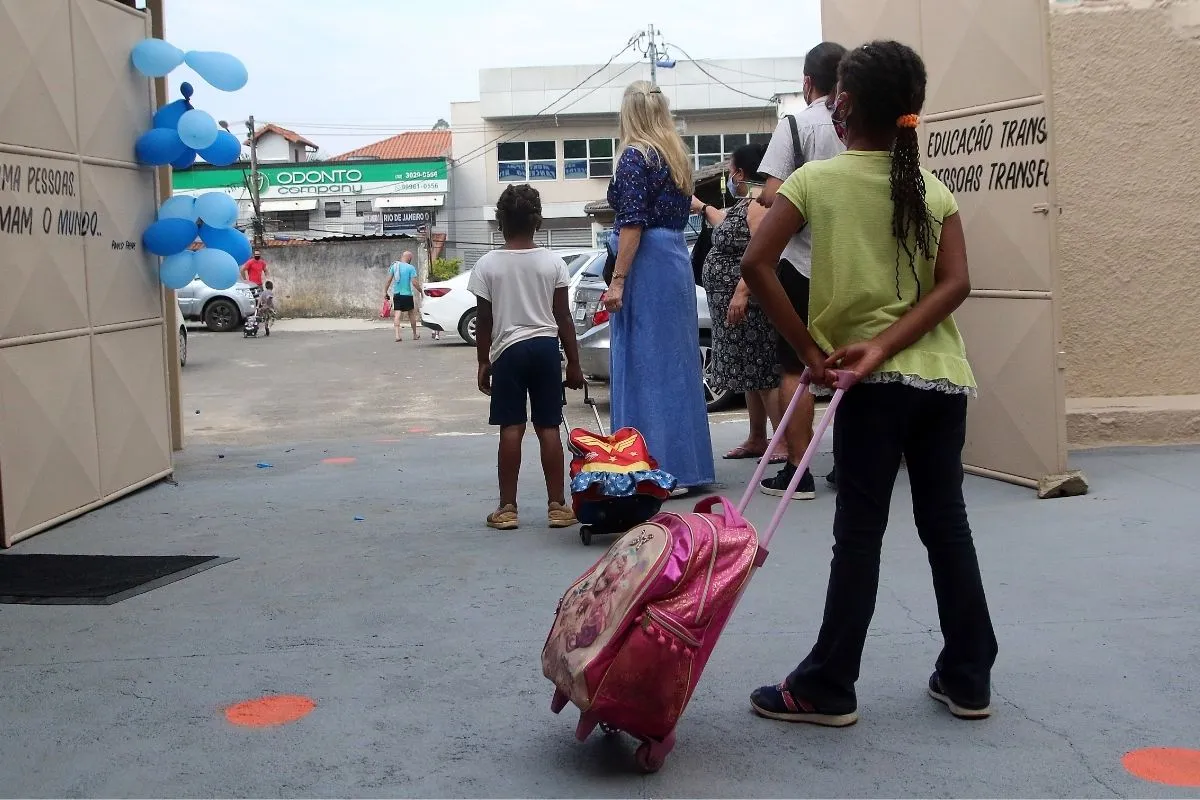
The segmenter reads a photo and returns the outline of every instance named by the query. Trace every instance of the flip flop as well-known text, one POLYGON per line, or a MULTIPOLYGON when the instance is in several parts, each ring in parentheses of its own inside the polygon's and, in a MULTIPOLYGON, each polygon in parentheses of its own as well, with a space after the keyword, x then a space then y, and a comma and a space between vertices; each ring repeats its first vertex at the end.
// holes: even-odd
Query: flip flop
POLYGON ((753 452, 743 446, 739 446, 726 453, 722 458, 726 460, 738 460, 757 459, 763 456, 765 452, 753 452))

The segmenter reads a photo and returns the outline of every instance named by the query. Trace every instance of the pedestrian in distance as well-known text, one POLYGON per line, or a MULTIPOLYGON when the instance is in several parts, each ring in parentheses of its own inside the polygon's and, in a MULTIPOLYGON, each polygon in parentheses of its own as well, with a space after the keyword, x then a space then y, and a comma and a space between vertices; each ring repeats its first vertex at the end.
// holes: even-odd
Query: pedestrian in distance
POLYGON ((385 299, 391 298, 393 313, 393 323, 396 342, 402 342, 402 315, 406 315, 411 326, 414 340, 420 340, 415 296, 421 291, 421 284, 416 268, 412 265, 413 253, 405 250, 400 260, 392 263, 389 267, 384 289, 385 299))
POLYGON ((913 49, 893 41, 875 41, 851 51, 841 62, 833 117, 848 150, 828 160, 807 163, 785 181, 743 260, 743 276, 777 328, 810 370, 814 386, 832 386, 836 369, 850 372, 857 382, 843 397, 834 425, 834 454, 838 477, 833 554, 822 622, 813 650, 784 681, 759 688, 750 695, 753 711, 767 718, 832 726, 851 725, 859 719, 855 685, 878 590, 881 548, 901 459, 906 461, 917 531, 928 553, 944 644, 926 689, 958 718, 978 719, 990 716, 991 672, 998 650, 964 502, 962 461, 968 400, 977 387, 953 313, 971 293, 964 234, 955 198, 943 183, 921 166, 917 132, 926 91, 926 67, 913 49), (812 228, 812 298, 807 325, 790 301, 775 270, 782 249, 805 224, 812 228))
POLYGON ((504 531, 519 527, 517 493, 523 438, 531 420, 538 440, 547 496, 547 522, 551 528, 566 528, 578 522, 565 497, 565 454, 559 431, 562 422, 563 378, 560 356, 560 342, 567 361, 565 385, 574 390, 584 387, 574 326, 567 295, 569 276, 563 259, 533 241, 543 221, 540 193, 528 185, 510 185, 500 196, 495 215, 504 240, 503 247, 485 254, 472 270, 467 288, 477 297, 477 382, 479 390, 490 397, 490 424, 499 427, 498 463, 499 505, 486 519, 487 526, 504 531))
POLYGON ((240 276, 241 280, 248 282, 257 286, 262 287, 265 279, 269 272, 267 264, 262 258, 260 250, 255 249, 252 258, 243 265, 240 272, 240 276))

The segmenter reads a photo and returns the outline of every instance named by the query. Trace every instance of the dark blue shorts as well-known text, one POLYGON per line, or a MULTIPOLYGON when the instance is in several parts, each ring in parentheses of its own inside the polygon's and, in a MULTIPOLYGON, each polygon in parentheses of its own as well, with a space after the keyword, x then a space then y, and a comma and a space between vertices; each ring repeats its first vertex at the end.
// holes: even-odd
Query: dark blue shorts
POLYGON ((561 361, 557 337, 542 336, 516 343, 506 348, 491 366, 491 389, 490 424, 500 426, 523 425, 530 419, 535 427, 546 428, 558 427, 561 423, 563 398, 561 361))

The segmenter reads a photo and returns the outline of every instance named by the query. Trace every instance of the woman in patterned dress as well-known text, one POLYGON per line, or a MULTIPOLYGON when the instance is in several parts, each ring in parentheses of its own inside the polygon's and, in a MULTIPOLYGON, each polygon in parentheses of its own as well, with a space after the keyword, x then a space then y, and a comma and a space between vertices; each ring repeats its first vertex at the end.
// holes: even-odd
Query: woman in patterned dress
POLYGON ((616 254, 611 282, 603 300, 611 315, 611 428, 634 427, 641 431, 663 470, 678 478, 679 492, 701 488, 715 482, 715 469, 704 395, 694 280, 683 231, 687 223, 693 185, 691 161, 671 116, 668 101, 659 87, 639 80, 625 90, 620 117, 621 150, 607 196, 616 216, 610 246, 616 254))
MULTIPOLYGON (((692 198, 692 212, 703 214, 713 229, 712 246, 705 260, 702 277, 712 319, 712 381, 716 390, 729 390, 745 394, 750 418, 750 433, 742 444, 725 454, 726 459, 759 458, 767 448, 767 419, 777 426, 781 415, 776 335, 762 308, 751 300, 750 293, 741 277, 741 260, 751 237, 767 210, 753 200, 751 185, 763 181, 757 171, 766 147, 750 144, 738 148, 731 156, 727 189, 737 202, 727 209, 717 209, 692 198)), ((786 452, 779 452, 771 459, 775 464, 786 460, 786 452)))

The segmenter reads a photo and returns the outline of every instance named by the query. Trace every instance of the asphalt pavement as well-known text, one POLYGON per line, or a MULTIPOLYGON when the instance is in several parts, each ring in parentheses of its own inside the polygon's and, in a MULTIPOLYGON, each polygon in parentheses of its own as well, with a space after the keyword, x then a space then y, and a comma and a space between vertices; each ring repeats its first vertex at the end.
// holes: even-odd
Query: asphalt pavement
MULTIPOLYGON (((211 554, 236 560, 111 606, 0 606, 0 736, 0 796, 301 797, 1187 797, 1199 791, 1139 780, 1121 765, 1128 752, 1151 747, 1200 748, 1197 601, 1200 452, 1191 448, 1082 453, 1073 464, 1088 471, 1092 495, 1039 502, 1029 490, 968 477, 967 498, 1000 645, 992 719, 974 724, 954 720, 923 692, 940 640, 927 562, 914 530, 902 475, 884 548, 881 588, 859 682, 861 722, 836 731, 760 720, 749 713, 748 692, 787 673, 810 645, 820 620, 829 555, 834 496, 793 503, 766 566, 758 572, 719 646, 680 727, 678 745, 660 774, 638 775, 627 737, 573 739, 574 715, 553 716, 538 659, 559 595, 601 552, 541 523, 535 447, 529 441, 520 498, 527 524, 513 533, 489 532, 481 522, 494 503, 494 442, 483 422, 486 399, 473 390, 473 352, 453 342, 392 343, 389 330, 307 331, 279 329, 267 340, 195 332, 185 373, 188 446, 177 458, 177 477, 20 544, 11 553, 211 554), (297 696, 282 704, 236 705, 277 695, 297 696), (266 707, 296 720, 272 726, 266 707)), ((732 412, 713 421, 714 446, 728 449, 744 435, 744 423, 732 412)), ((718 462, 719 478, 736 491, 753 470, 750 462, 718 462)), ((747 515, 761 526, 773 507, 760 495, 747 515)))

